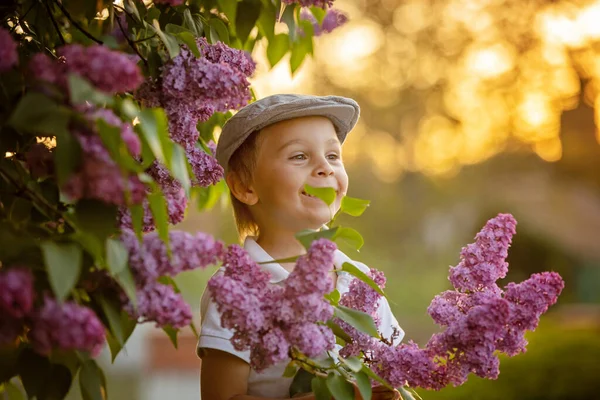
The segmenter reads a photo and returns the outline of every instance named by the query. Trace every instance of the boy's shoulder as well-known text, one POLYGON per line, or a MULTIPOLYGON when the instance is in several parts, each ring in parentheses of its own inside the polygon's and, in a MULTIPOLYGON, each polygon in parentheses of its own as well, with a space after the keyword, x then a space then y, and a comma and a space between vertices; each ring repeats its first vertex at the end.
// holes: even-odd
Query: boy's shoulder
POLYGON ((353 265, 365 274, 370 272, 370 268, 362 262, 358 261, 352 259, 340 250, 339 249, 335 251, 334 258, 334 264, 336 267, 336 269, 342 269, 344 263, 348 263, 353 265))

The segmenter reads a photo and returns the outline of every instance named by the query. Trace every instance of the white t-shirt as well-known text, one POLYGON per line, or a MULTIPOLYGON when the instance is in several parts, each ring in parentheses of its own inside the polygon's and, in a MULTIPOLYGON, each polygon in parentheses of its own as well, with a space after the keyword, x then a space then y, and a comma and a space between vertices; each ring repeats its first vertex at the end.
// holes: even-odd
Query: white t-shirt
MULTIPOLYGON (((206 289, 201 300, 201 329, 197 347, 198 356, 202 357, 202 349, 207 348, 216 349, 230 353, 249 363, 250 359, 250 351, 241 352, 234 349, 230 341, 233 334, 231 330, 221 327, 220 316, 215 304, 211 299, 206 289)), ((251 369, 248 381, 248 395, 259 396, 269 398, 287 398, 289 394, 289 387, 293 378, 286 378, 282 376, 289 361, 284 361, 266 369, 259 373, 251 369)), ((396 345, 402 340, 404 333, 391 311, 386 298, 381 298, 377 312, 380 319, 379 330, 384 337, 390 337, 395 327, 400 334, 396 340, 396 345)), ((246 238, 244 248, 255 262, 259 263, 274 260, 253 238, 246 238)), ((271 274, 270 283, 277 284, 285 280, 290 273, 278 263, 261 264, 260 267, 271 274)), ((336 250, 334 257, 335 268, 340 269, 345 262, 351 263, 366 273, 370 270, 366 265, 352 260, 341 251, 336 250)), ((342 294, 348 291, 350 282, 356 278, 345 272, 339 270, 336 288, 342 294)))

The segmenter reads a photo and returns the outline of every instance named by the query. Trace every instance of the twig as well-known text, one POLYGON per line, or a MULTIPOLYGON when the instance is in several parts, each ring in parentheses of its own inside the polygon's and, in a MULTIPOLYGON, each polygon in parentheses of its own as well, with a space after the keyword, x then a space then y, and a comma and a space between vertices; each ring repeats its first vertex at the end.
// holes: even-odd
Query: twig
POLYGON ((12 27, 10 32, 12 33, 17 27, 21 25, 21 20, 26 18, 26 17, 36 4, 35 2, 31 2, 33 3, 31 5, 23 15, 23 16, 16 15, 17 21, 17 23, 12 27))
POLYGON ((139 39, 132 42, 134 43, 140 43, 151 39, 157 36, 157 34, 154 34, 150 36, 145 38, 139 39))
POLYGON ((128 34, 124 29, 119 18, 115 18, 120 29, 124 36, 126 40, 130 46, 142 60, 146 66, 148 66, 148 62, 147 61, 142 55, 137 47, 131 40, 128 35, 128 34))
POLYGON ((74 26, 86 36, 95 42, 99 44, 103 44, 103 42, 93 36, 79 25, 76 21, 74 21, 70 14, 58 0, 54 0, 54 3, 60 8, 62 12, 65 16, 73 25, 74 26))
POLYGON ((53 15, 49 5, 47 1, 45 1, 44 4, 46 8, 48 14, 57 33, 62 44, 65 45, 65 40, 55 19, 53 15))

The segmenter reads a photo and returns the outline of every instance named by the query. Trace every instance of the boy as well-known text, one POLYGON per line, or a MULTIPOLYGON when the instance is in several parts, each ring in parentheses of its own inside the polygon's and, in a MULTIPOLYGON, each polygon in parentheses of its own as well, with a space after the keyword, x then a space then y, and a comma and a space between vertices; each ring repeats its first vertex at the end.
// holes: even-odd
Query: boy
MULTIPOLYGON (((225 124, 217 145, 217 159, 225 170, 239 233, 244 240, 244 248, 257 263, 305 254, 305 249, 295 238, 295 233, 307 229, 317 229, 326 224, 340 207, 341 200, 348 190, 348 178, 342 160, 341 144, 360 116, 358 104, 350 99, 334 96, 313 96, 282 94, 267 97, 243 108, 225 124), (321 200, 304 193, 305 184, 315 187, 333 187, 336 191, 336 200, 329 207, 321 200)), ((202 324, 197 353, 202 358, 201 385, 202 400, 248 400, 288 398, 289 388, 292 379, 282 377, 287 361, 271 367, 258 374, 249 367, 249 351, 237 352, 229 342, 232 332, 220 326, 220 316, 208 294, 204 293, 201 306, 202 324)), ((353 261, 337 250, 331 274, 340 293, 346 292, 352 277, 345 273, 335 271, 345 262, 351 262, 367 273, 369 267, 353 261)), ((401 332, 398 342, 403 334, 385 299, 381 299, 378 311, 381 333, 389 338, 394 328, 401 332)), ((294 264, 269 263, 261 265, 271 275, 271 284, 283 281, 293 269, 294 264)), ((374 388, 373 400, 397 399, 397 393, 381 388, 374 388)), ((304 400, 315 399, 311 393, 298 398, 304 400)))

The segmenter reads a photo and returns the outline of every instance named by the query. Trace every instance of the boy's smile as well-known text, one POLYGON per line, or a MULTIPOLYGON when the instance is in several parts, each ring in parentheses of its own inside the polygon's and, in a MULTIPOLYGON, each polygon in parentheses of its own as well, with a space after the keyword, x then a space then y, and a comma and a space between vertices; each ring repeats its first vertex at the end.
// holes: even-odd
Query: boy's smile
POLYGON ((341 199, 348 190, 348 177, 341 158, 341 146, 334 127, 330 120, 324 117, 313 116, 293 119, 277 123, 262 130, 257 143, 257 160, 252 179, 250 201, 247 203, 262 233, 273 234, 279 232, 287 234, 307 229, 317 229, 329 221, 340 207, 341 199), (336 201, 329 207, 320 199, 307 194, 304 189, 305 184, 315 187, 331 187, 337 192, 336 201))

